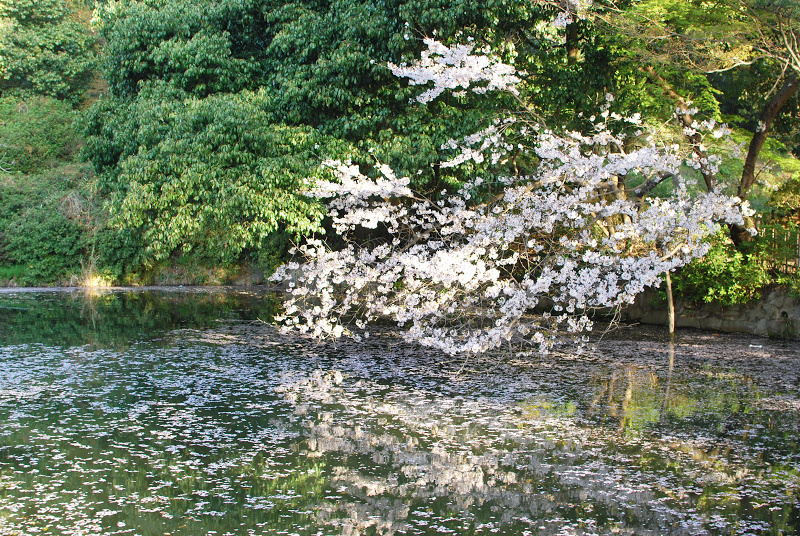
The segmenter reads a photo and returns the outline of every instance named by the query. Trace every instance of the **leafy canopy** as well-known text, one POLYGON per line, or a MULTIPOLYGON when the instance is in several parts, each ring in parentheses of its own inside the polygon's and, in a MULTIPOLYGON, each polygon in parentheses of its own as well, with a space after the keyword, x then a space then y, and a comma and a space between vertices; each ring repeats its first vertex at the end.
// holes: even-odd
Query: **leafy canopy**
POLYGON ((299 235, 321 230, 321 206, 298 193, 305 181, 318 173, 317 166, 323 155, 372 163, 377 158, 402 170, 421 170, 414 180, 435 189, 459 179, 458 172, 433 166, 442 147, 454 133, 463 135, 486 122, 507 99, 486 103, 470 97, 445 99, 431 107, 406 108, 414 91, 392 77, 385 64, 415 55, 420 46, 418 36, 437 33, 451 39, 458 32, 479 33, 505 38, 506 13, 526 20, 534 15, 496 0, 483 5, 461 0, 394 0, 378 3, 355 0, 323 2, 285 2, 274 0, 222 0, 217 2, 181 0, 119 0, 97 10, 105 45, 103 62, 110 93, 92 108, 87 121, 86 153, 111 199, 112 223, 140 237, 140 262, 154 263, 176 253, 192 251, 209 259, 230 262, 259 247, 264 237, 276 231, 299 235))
POLYGON ((96 57, 97 38, 79 18, 77 2, 69 0, 0 0, 0 95, 25 94, 45 95, 76 103, 92 79, 97 68, 96 57))

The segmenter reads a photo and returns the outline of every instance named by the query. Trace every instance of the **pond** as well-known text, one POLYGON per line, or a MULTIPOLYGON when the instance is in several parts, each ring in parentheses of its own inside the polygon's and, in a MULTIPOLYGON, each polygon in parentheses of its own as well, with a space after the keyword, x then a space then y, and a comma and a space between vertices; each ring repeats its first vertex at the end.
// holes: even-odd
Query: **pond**
POLYGON ((800 533, 800 349, 796 343, 702 332, 680 332, 672 349, 661 328, 620 328, 579 354, 568 352, 523 361, 501 356, 466 362, 403 343, 388 330, 362 342, 329 344, 279 334, 269 323, 276 298, 251 291, 165 289, 97 292, 0 292, 0 535, 386 535, 795 534, 800 533))

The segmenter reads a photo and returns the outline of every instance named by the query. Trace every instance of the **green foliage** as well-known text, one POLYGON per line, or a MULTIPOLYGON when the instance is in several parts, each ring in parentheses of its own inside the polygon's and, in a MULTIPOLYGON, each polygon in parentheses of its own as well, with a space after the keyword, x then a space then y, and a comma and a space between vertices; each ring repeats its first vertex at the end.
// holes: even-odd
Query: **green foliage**
POLYGON ((9 257, 25 268, 25 272, 18 282, 28 284, 52 283, 64 278, 69 273, 78 270, 82 256, 82 243, 84 231, 80 225, 62 215, 55 202, 28 210, 8 226, 5 238, 9 257))
POLYGON ((800 220, 800 173, 795 173, 789 179, 782 183, 778 189, 773 193, 770 199, 769 205, 774 217, 779 218, 788 218, 793 217, 800 220))
MULTIPOLYGON (((798 3, 793 0, 713 0, 709 1, 663 0, 638 0, 622 4, 623 9, 612 9, 598 14, 604 29, 618 45, 615 51, 618 67, 653 68, 676 93, 698 110, 694 118, 723 120, 747 135, 747 143, 759 127, 760 115, 792 70, 797 71, 796 45, 785 37, 798 30, 798 3)), ((783 107, 770 128, 770 137, 779 141, 796 155, 800 154, 800 97, 796 92, 783 107)), ((657 115, 665 119, 677 103, 666 95, 663 86, 651 80, 645 87, 647 95, 642 101, 647 108, 657 101, 667 104, 657 115)), ((758 182, 784 179, 761 174, 758 182)), ((761 154, 760 162, 770 162, 767 154, 761 154)), ((730 177, 724 177, 718 177, 723 183, 730 177)))
POLYGON ((785 219, 776 219, 769 221, 762 222, 759 228, 759 234, 752 245, 753 255, 766 266, 773 270, 782 283, 792 283, 792 275, 794 275, 794 286, 800 281, 800 275, 797 271, 797 264, 800 253, 800 227, 797 220, 785 219))
MULTIPOLYGON (((506 2, 495 0, 484 5, 458 0, 395 0, 377 4, 360 0, 338 0, 328 3, 282 2, 275 0, 229 0, 214 2, 169 1, 117 2, 102 12, 102 33, 105 39, 104 64, 114 102, 99 105, 105 110, 123 108, 132 101, 155 101, 141 107, 158 110, 171 99, 237 93, 247 90, 264 92, 271 122, 315 128, 322 134, 355 145, 361 152, 361 161, 373 163, 373 156, 404 173, 425 169, 421 182, 437 178, 431 167, 443 143, 455 133, 469 134, 494 117, 494 110, 503 101, 482 105, 482 113, 477 113, 476 98, 408 108, 408 100, 419 91, 393 77, 385 64, 417 56, 421 47, 419 36, 435 34, 446 41, 461 31, 488 36, 501 44, 517 19, 531 16, 522 10, 513 13, 506 2), (441 119, 435 125, 430 119, 434 114, 441 119)), ((89 152, 91 160, 105 169, 115 168, 139 146, 132 144, 121 146, 113 140, 125 129, 97 113, 99 120, 90 131, 95 144, 105 144, 108 154, 101 150, 89 152)))
MULTIPOLYGON (((434 193, 458 184, 466 175, 480 175, 481 167, 471 164, 445 170, 435 165, 448 138, 475 133, 517 102, 506 96, 441 98, 425 106, 408 102, 422 90, 392 76, 385 64, 418 57, 424 35, 449 43, 473 37, 502 59, 529 73, 530 84, 521 88, 521 98, 552 127, 584 128, 610 92, 616 96, 610 112, 640 112, 652 125, 668 123, 677 103, 641 66, 651 65, 679 95, 699 108, 697 119, 735 117, 740 127, 752 127, 753 113, 768 91, 763 80, 773 81, 774 65, 764 62, 710 76, 705 72, 727 68, 752 50, 752 26, 733 0, 705 2, 674 0, 637 0, 606 11, 602 2, 566 31, 549 24, 557 12, 556 3, 533 3, 521 0, 388 0, 380 3, 363 0, 118 0, 99 7, 99 30, 104 41, 103 64, 110 91, 92 109, 85 122, 86 153, 110 202, 112 228, 97 234, 97 251, 111 251, 105 261, 119 275, 135 263, 151 266, 185 256, 207 263, 229 264, 249 259, 268 269, 284 254, 283 236, 295 238, 321 230, 321 209, 300 194, 304 181, 319 175, 318 162, 336 156, 368 166, 378 161, 412 177, 415 187, 434 193), (730 98, 720 92, 736 86, 738 93, 730 98)), ((793 123, 780 117, 774 127, 793 148, 793 123)), ((725 161, 719 179, 725 185, 741 170, 725 161)), ((665 143, 687 142, 681 129, 665 134, 665 143)), ((515 170, 524 173, 526 162, 515 162, 515 170)))
POLYGON ((727 68, 752 57, 753 22, 747 11, 738 0, 638 0, 624 3, 624 9, 611 9, 601 16, 605 29, 623 39, 627 44, 627 55, 647 64, 699 73, 727 68))
MULTIPOLYGON (((118 130, 131 138, 121 142, 139 148, 123 160, 116 173, 107 173, 102 184, 112 193, 114 226, 135 232, 141 245, 140 260, 145 263, 162 261, 177 251, 190 252, 206 260, 228 263, 238 260, 244 251, 258 246, 264 236, 281 228, 294 236, 316 231, 322 215, 318 205, 298 193, 304 178, 314 176, 318 168, 320 143, 333 150, 333 145, 311 128, 275 125, 265 111, 264 94, 245 91, 238 94, 213 95, 204 99, 162 100, 151 99, 149 91, 131 104, 127 114, 119 114, 128 128, 118 130), (162 118, 157 124, 153 120, 155 115, 162 118)), ((87 149, 100 155, 107 149, 94 138, 87 149)))
POLYGON ((149 81, 163 81, 192 95, 203 96, 216 92, 233 92, 257 86, 261 79, 255 54, 264 47, 267 32, 260 0, 225 0, 217 2, 178 0, 148 0, 140 2, 123 0, 100 8, 101 33, 106 42, 103 52, 103 67, 113 95, 129 97, 137 93, 142 83, 149 81))
POLYGON ((32 173, 57 165, 62 161, 75 159, 79 146, 79 138, 74 126, 74 113, 68 104, 47 97, 33 97, 23 100, 17 98, 6 97, 0 99, 0 167, 10 172, 32 173))
POLYGON ((755 258, 748 261, 742 253, 736 249, 724 233, 720 233, 714 239, 709 253, 704 257, 695 261, 676 273, 673 279, 673 286, 675 295, 694 303, 708 303, 715 302, 725 305, 741 304, 759 298, 762 290, 772 279, 759 261, 755 258))
POLYGON ((13 280, 20 279, 24 276, 25 272, 25 267, 20 265, 4 266, 0 265, 0 282, 13 280))
POLYGON ((84 4, 65 0, 0 0, 0 182, 0 264, 6 265, 0 278, 14 280, 16 284, 43 284, 64 281, 79 269, 90 230, 87 214, 85 169, 74 164, 81 141, 74 124, 75 114, 72 108, 81 98, 94 74, 96 38, 88 28, 88 10, 84 4))
POLYGON ((257 254, 255 256, 255 266, 266 276, 272 275, 279 266, 289 260, 288 250, 292 247, 292 239, 286 232, 278 231, 267 235, 259 246, 257 254))
MULTIPOLYGON (((55 139, 50 139, 57 154, 47 161, 48 165, 60 165, 29 174, 20 173, 0 174, 0 266, 12 267, 4 271, 0 279, 14 279, 16 284, 45 284, 68 280, 71 273, 77 273, 85 253, 85 247, 92 229, 91 201, 85 167, 58 160, 59 150, 55 139)), ((29 124, 22 123, 18 126, 31 128, 33 139, 39 139, 39 135, 44 135, 29 124)), ((60 142, 69 145, 74 142, 74 138, 67 137, 60 142)), ((45 129, 48 122, 44 121, 45 129)))
POLYGON ((361 0, 336 0, 332 2, 283 2, 276 0, 225 0, 218 2, 179 0, 122 1, 101 10, 101 31, 106 43, 103 60, 111 91, 92 108, 85 123, 88 137, 85 151, 111 200, 112 224, 137 236, 141 248, 133 260, 150 266, 174 255, 190 254, 205 261, 231 263, 252 254, 267 266, 266 251, 273 251, 271 233, 299 236, 320 230, 321 212, 318 204, 301 196, 302 183, 317 176, 319 163, 326 158, 350 158, 361 164, 385 163, 433 189, 458 179, 459 170, 444 172, 430 164, 440 159, 441 145, 454 135, 469 135, 491 121, 504 100, 481 104, 473 97, 445 100, 426 106, 409 106, 408 100, 420 91, 393 77, 385 64, 417 56, 422 46, 418 36, 436 34, 445 41, 461 31, 483 35, 502 43, 513 24, 500 13, 519 18, 532 17, 523 9, 513 12, 504 1, 495 0, 484 6, 461 0, 395 0, 378 4, 361 0))
MULTIPOLYGON (((719 91, 720 108, 725 121, 746 131, 750 137, 757 130, 759 118, 765 102, 776 90, 776 82, 781 76, 783 65, 777 66, 765 61, 758 61, 747 67, 713 75, 708 78, 719 91)), ((775 163, 775 149, 776 145, 783 148, 783 153, 794 155, 796 164, 796 158, 800 153, 800 92, 796 92, 783 107, 770 128, 770 137, 759 160, 766 163, 775 163)))
POLYGON ((131 230, 118 229, 108 226, 106 218, 101 218, 93 232, 88 233, 85 240, 87 253, 84 262, 88 263, 105 281, 114 282, 123 282, 131 271, 131 261, 141 249, 141 242, 131 230))
POLYGON ((551 126, 579 129, 589 126, 588 117, 597 113, 601 105, 605 105, 605 96, 608 92, 617 98, 611 109, 626 114, 634 111, 649 115, 653 108, 664 111, 663 97, 654 105, 647 100, 654 100, 643 88, 644 75, 638 71, 636 63, 626 61, 628 43, 593 19, 577 19, 574 23, 574 42, 569 43, 566 30, 556 28, 548 22, 559 12, 547 5, 533 7, 530 23, 522 28, 520 38, 514 44, 515 64, 530 75, 531 84, 524 93, 526 100, 539 112, 551 126), (575 61, 568 61, 567 46, 574 46, 579 52, 575 61))
POLYGON ((0 137, 2 166, 7 172, 0 172, 0 265, 13 266, 12 271, 6 271, 4 279, 13 278, 17 284, 43 284, 63 280, 79 267, 88 230, 84 219, 86 206, 85 197, 80 191, 86 187, 86 168, 70 162, 76 157, 79 141, 73 122, 74 113, 68 104, 48 97, 30 97, 24 100, 10 97, 0 98, 0 137))
POLYGON ((89 84, 97 67, 95 51, 97 40, 85 24, 78 20, 73 3, 68 0, 0 0, 0 95, 23 94, 46 95, 75 103, 89 84))

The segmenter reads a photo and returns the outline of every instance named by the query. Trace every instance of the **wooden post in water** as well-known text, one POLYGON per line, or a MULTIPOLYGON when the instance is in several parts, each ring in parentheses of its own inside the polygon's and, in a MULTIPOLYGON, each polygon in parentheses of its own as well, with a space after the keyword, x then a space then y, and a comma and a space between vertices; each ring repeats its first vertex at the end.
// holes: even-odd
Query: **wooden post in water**
POLYGON ((671 382, 673 373, 675 356, 675 310, 670 271, 666 270, 666 287, 668 311, 669 347, 669 366, 665 392, 658 420, 663 421, 666 412, 668 408, 671 382))
POLYGON ((666 275, 666 290, 667 294, 668 316, 668 327, 671 340, 674 338, 675 326, 675 312, 672 288, 671 278, 669 270, 667 270, 666 275))

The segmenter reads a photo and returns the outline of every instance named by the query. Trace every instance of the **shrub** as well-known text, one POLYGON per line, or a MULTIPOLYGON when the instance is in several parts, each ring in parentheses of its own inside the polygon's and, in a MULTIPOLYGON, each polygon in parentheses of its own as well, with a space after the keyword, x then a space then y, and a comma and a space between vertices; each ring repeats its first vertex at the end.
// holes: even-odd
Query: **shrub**
POLYGON ((136 238, 135 234, 129 231, 111 228, 101 223, 95 233, 88 237, 89 247, 93 253, 92 258, 100 273, 105 279, 113 281, 122 281, 129 272, 129 268, 141 246, 136 238))
POLYGON ((61 215, 55 206, 44 205, 28 210, 23 216, 9 226, 6 237, 9 255, 17 262, 25 267, 25 272, 19 283, 26 284, 53 283, 63 279, 70 273, 79 269, 82 256, 83 230, 81 226, 61 215))
POLYGON ((278 267, 288 260, 288 251, 292 244, 291 237, 286 232, 280 231, 276 231, 263 238, 255 256, 255 266, 268 277, 273 274, 278 267))
POLYGON ((12 172, 33 173, 75 158, 80 144, 74 125, 74 113, 68 104, 48 97, 35 97, 24 99, 6 97, 0 99, 0 165, 4 170, 12 172))
POLYGON ((767 271, 755 257, 748 260, 730 241, 723 232, 713 236, 711 249, 705 257, 696 260, 675 274, 673 283, 675 294, 693 303, 709 302, 717 302, 723 305, 741 304, 759 298, 762 290, 771 280, 767 271))

